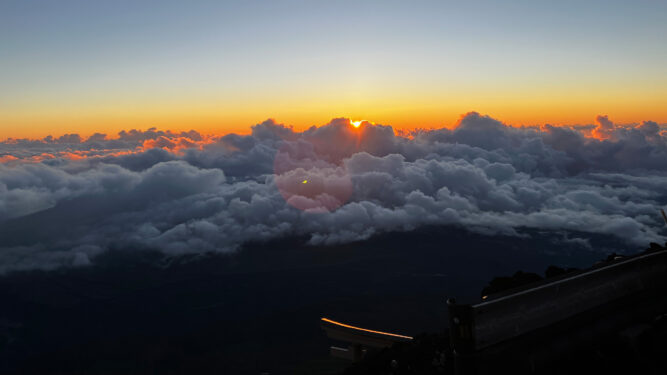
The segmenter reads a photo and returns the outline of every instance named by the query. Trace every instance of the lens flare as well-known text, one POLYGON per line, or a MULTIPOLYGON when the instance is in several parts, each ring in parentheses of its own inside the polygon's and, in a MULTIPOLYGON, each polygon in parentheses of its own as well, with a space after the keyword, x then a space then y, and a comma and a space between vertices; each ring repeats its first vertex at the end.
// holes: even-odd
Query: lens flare
POLYGON ((325 156, 318 154, 313 148, 302 142, 285 142, 279 149, 274 160, 274 174, 275 183, 280 193, 288 204, 300 210, 312 213, 323 213, 332 212, 347 202, 352 195, 353 187, 351 178, 342 162, 329 159, 325 156))

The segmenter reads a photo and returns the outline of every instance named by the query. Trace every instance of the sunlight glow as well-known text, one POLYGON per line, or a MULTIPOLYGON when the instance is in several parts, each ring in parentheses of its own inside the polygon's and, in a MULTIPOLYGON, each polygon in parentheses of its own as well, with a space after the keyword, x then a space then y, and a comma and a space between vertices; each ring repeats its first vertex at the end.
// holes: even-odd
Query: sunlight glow
POLYGON ((359 128, 361 124, 365 121, 367 120, 351 121, 350 119, 350 124, 356 128, 359 128))

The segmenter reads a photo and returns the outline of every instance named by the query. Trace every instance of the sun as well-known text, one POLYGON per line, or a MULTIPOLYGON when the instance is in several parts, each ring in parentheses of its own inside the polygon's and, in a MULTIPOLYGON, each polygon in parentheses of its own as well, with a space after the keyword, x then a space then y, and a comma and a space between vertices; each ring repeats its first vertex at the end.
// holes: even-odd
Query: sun
POLYGON ((353 127, 357 128, 361 127, 359 126, 366 120, 361 120, 357 121, 350 121, 350 123, 353 127))

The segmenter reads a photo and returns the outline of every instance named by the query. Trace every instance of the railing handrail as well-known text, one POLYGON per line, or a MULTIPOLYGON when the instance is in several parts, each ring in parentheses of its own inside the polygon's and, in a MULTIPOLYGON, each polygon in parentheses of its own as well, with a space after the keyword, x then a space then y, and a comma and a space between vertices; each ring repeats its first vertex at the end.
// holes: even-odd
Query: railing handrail
POLYGON ((583 271, 571 276, 549 282, 547 279, 545 283, 537 286, 519 291, 476 304, 473 305, 473 308, 479 308, 484 307, 523 295, 539 292, 540 290, 550 288, 582 278, 586 278, 609 270, 614 268, 618 268, 644 259, 667 254, 667 249, 653 253, 645 254, 621 260, 617 262, 587 271, 583 271))

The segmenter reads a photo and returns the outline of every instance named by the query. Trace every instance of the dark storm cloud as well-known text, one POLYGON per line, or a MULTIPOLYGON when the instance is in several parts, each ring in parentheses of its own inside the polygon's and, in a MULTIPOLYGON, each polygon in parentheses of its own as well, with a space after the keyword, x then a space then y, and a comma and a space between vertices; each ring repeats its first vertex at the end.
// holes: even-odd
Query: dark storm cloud
MULTIPOLYGON (((381 231, 410 230, 423 225, 457 224, 478 232, 523 235, 522 228, 607 234, 634 246, 665 241, 665 233, 657 211, 667 200, 667 135, 663 127, 650 121, 637 126, 616 126, 605 116, 598 117, 596 126, 512 128, 490 117, 471 112, 461 118, 456 128, 414 132, 408 136, 397 136, 391 127, 365 123, 357 130, 345 119, 335 119, 325 126, 297 132, 272 120, 253 126, 251 135, 203 136, 196 132, 124 131, 114 138, 98 133, 85 140, 75 134, 36 140, 6 140, 0 146, 0 272, 32 268, 51 269, 63 266, 84 266, 95 262, 95 257, 111 248, 154 249, 169 254, 234 251, 244 243, 296 235, 308 237, 311 244, 333 244, 366 239, 381 231)), ((589 246, 585 238, 570 238, 564 234, 563 241, 589 246)))

